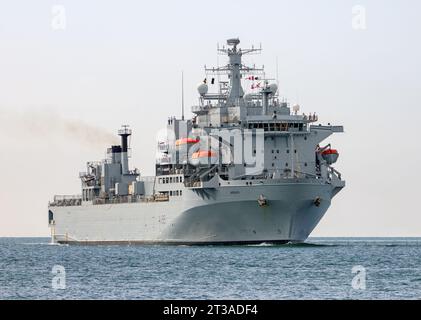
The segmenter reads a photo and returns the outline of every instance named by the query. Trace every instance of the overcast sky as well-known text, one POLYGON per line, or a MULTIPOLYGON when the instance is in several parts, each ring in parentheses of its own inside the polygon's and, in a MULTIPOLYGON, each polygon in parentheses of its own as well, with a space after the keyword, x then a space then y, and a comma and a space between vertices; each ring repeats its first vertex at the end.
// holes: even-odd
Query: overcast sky
POLYGON ((79 172, 84 170, 86 161, 103 159, 106 146, 113 142, 113 135, 121 124, 130 124, 133 129, 131 165, 138 167, 144 175, 152 175, 155 161, 155 133, 166 124, 167 116, 180 115, 180 73, 184 69, 186 106, 197 102, 196 84, 204 78, 203 65, 213 66, 217 64, 216 45, 231 37, 240 37, 242 46, 262 45, 264 54, 247 58, 248 63, 264 64, 268 75, 275 75, 276 58, 278 58, 280 91, 292 103, 299 102, 303 112, 317 112, 321 123, 343 124, 346 132, 328 140, 341 153, 336 168, 341 171, 347 183, 346 188, 334 198, 333 205, 311 236, 421 236, 420 172, 421 154, 419 129, 421 92, 421 47, 420 42, 421 18, 421 2, 417 0, 341 1, 320 0, 296 1, 136 1, 75 0, 47 1, 13 0, 0 3, 0 236, 45 236, 49 234, 47 226, 47 204, 54 194, 80 194, 79 172))

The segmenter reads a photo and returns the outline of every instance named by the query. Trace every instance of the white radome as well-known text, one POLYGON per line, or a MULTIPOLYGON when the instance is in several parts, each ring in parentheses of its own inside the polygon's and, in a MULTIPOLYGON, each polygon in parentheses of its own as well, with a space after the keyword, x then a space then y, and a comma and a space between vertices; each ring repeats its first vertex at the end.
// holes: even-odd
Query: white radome
POLYGON ((293 106, 293 110, 296 114, 300 109, 300 108, 299 104, 294 104, 293 106))
POLYGON ((206 83, 202 83, 200 84, 199 84, 197 88, 198 92, 201 96, 204 96, 208 91, 208 85, 206 83))
POLYGON ((275 94, 277 92, 278 88, 277 84, 273 83, 269 85, 269 87, 271 91, 272 94, 275 94))

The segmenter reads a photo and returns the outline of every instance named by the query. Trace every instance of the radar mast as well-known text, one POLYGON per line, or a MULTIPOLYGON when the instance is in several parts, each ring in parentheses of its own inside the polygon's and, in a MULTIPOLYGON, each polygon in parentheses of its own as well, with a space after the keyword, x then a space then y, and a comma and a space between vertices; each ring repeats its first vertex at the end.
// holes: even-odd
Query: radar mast
MULTIPOLYGON (((224 74, 229 76, 229 88, 227 94, 220 92, 217 98, 219 101, 225 98, 227 105, 239 105, 244 95, 244 91, 241 85, 241 79, 243 74, 263 74, 264 70, 263 68, 258 68, 246 66, 242 62, 242 56, 246 54, 257 54, 261 52, 262 48, 254 48, 254 47, 246 49, 238 48, 240 41, 238 38, 232 38, 227 40, 227 47, 217 48, 218 55, 219 54, 227 55, 229 59, 229 63, 223 67, 211 68, 205 68, 206 74, 219 75, 224 74)), ((205 100, 207 98, 214 99, 214 96, 210 97, 204 96, 205 100)))

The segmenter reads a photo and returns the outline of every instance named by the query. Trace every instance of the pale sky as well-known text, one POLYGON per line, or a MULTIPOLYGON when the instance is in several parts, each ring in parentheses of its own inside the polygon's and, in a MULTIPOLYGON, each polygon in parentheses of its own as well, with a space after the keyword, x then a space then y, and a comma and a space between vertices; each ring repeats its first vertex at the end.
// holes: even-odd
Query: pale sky
POLYGON ((139 168, 144 176, 153 174, 155 159, 155 133, 165 125, 168 116, 180 115, 180 73, 184 70, 186 108, 197 102, 196 84, 204 78, 203 65, 213 66, 217 64, 216 45, 231 37, 239 37, 244 47, 262 44, 264 54, 247 58, 248 63, 264 64, 267 72, 275 77, 275 64, 278 57, 280 91, 291 103, 299 102, 303 112, 317 112, 321 123, 343 124, 346 132, 328 140, 341 154, 336 166, 346 180, 347 187, 334 198, 332 206, 311 236, 421 236, 420 171, 421 155, 419 126, 421 93, 420 1, 367 0, 249 1, 144 1, 64 0, 58 1, 2 0, 0 6, 0 236, 48 236, 47 204, 54 194, 80 194, 79 171, 84 171, 86 161, 103 159, 106 147, 114 139, 110 136, 123 124, 130 124, 133 130, 131 165, 139 168), (353 29, 353 8, 362 5, 366 14, 366 29, 353 29), (57 29, 55 5, 65 9, 65 29, 57 29), (97 141, 92 141, 91 136, 101 136, 97 141))

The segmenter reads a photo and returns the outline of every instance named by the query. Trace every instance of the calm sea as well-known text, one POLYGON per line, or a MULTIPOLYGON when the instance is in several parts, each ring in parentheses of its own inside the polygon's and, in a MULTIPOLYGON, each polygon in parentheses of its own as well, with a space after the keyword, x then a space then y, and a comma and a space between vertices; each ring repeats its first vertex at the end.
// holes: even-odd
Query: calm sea
POLYGON ((297 245, 221 246, 80 246, 50 245, 48 238, 0 238, 0 299, 421 299, 421 238, 310 238, 306 244, 297 245))

